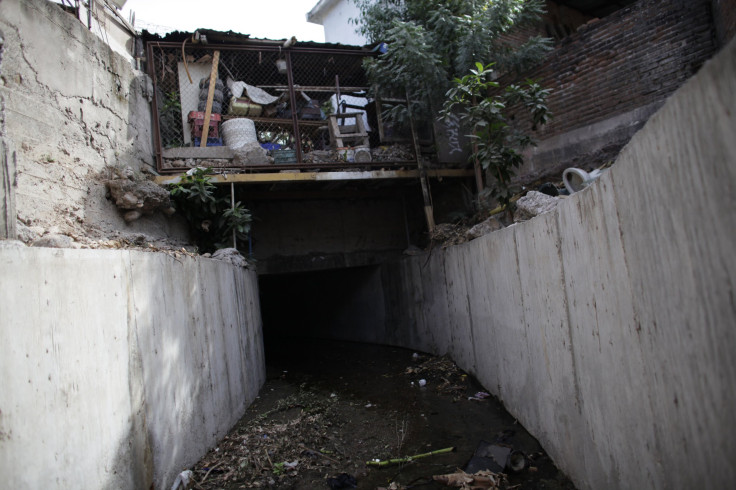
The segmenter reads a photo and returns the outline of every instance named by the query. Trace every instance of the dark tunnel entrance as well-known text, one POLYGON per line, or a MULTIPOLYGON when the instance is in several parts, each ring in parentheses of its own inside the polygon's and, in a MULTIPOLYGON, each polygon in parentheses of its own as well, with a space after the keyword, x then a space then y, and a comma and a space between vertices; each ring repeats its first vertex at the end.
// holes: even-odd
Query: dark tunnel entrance
POLYGON ((380 265, 309 272, 263 275, 259 277, 260 300, 263 323, 264 342, 267 352, 274 341, 309 339, 331 339, 373 343, 380 342, 384 337, 385 312, 380 265))

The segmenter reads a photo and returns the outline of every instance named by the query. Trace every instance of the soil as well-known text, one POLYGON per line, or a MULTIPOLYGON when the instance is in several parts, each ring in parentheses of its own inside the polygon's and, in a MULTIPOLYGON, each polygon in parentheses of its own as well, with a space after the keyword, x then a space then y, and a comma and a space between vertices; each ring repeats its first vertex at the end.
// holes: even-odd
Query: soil
POLYGON ((350 488, 368 489, 385 488, 397 489, 410 488, 435 489, 448 487, 432 478, 436 475, 451 474, 467 467, 477 449, 490 445, 502 453, 513 449, 515 455, 523 455, 524 469, 516 473, 486 458, 472 460, 476 481, 494 481, 478 488, 574 490, 574 486, 555 466, 535 439, 506 411, 498 400, 484 393, 484 388, 446 357, 435 357, 398 348, 341 342, 308 340, 291 343, 283 341, 273 349, 267 350, 267 380, 255 402, 228 435, 192 468, 195 481, 192 488, 213 489, 255 488, 292 489, 350 488), (453 447, 451 452, 430 455, 407 462, 377 467, 366 463, 421 454, 453 447), (476 473, 484 463, 491 472, 476 473))

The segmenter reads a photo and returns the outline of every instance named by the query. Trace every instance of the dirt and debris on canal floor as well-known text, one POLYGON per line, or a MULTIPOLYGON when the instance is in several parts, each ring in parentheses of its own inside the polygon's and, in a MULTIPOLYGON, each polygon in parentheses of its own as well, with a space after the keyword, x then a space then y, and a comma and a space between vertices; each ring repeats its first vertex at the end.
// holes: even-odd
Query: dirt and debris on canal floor
POLYGON ((328 341, 302 340, 296 343, 279 343, 267 351, 268 378, 259 396, 240 421, 223 440, 193 467, 191 488, 214 489, 256 488, 291 489, 356 488, 360 489, 449 488, 446 482, 455 482, 454 488, 529 489, 574 490, 574 486, 555 466, 534 438, 506 412, 499 401, 486 393, 481 386, 446 357, 435 357, 398 348, 328 341))

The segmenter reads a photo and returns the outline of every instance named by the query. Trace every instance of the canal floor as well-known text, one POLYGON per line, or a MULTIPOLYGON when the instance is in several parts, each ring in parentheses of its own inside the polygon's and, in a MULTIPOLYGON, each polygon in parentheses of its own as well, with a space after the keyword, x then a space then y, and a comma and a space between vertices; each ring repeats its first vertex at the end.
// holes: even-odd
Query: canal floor
POLYGON ((259 488, 290 489, 357 488, 361 489, 450 488, 436 476, 453 475, 445 478, 464 479, 470 489, 473 474, 478 488, 574 490, 574 486, 555 466, 536 440, 474 379, 460 370, 447 357, 436 357, 400 348, 309 339, 272 339, 267 344, 267 380, 255 402, 228 435, 199 462, 192 467, 196 487, 208 489, 259 488), (523 468, 516 473, 506 464, 512 461, 523 468), (378 466, 374 464, 392 459, 405 461, 378 466))

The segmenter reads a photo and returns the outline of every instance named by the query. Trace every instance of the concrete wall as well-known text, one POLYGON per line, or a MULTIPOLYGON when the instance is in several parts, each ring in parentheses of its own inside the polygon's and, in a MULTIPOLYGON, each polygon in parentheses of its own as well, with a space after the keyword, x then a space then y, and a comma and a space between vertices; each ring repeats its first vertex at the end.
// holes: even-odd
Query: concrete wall
MULTIPOLYGON (((4 39, 0 69, 0 120, 4 122, 0 136, 9 152, 14 153, 17 168, 13 176, 18 237, 28 242, 47 232, 67 234, 83 245, 90 241, 146 234, 149 240, 186 241, 186 231, 173 220, 155 214, 127 225, 114 204, 106 198, 104 180, 111 177, 106 167, 130 167, 139 173, 154 169, 150 105, 152 90, 148 76, 134 69, 132 60, 115 52, 98 36, 72 15, 63 11, 59 5, 45 0, 7 0, 0 2, 0 31, 4 39)), ((95 23, 95 33, 101 26, 95 23)))
POLYGON ((387 257, 396 258, 408 247, 407 228, 412 236, 421 235, 423 223, 418 185, 400 190, 396 193, 361 196, 361 190, 351 189, 344 191, 343 195, 352 193, 355 197, 324 199, 290 199, 246 201, 246 205, 253 213, 256 218, 252 228, 253 250, 257 263, 259 275, 266 274, 354 267, 379 263, 387 257), (404 200, 398 192, 404 192, 404 200))
POLYGON ((132 489, 170 488, 176 475, 194 463, 236 423, 256 396, 265 376, 258 290, 254 272, 215 260, 145 252, 28 248, 15 241, 0 241, 0 343, 3 347, 0 362, 0 471, 5 489, 88 488, 132 489))
POLYGON ((628 488, 678 489, 731 487, 736 479, 736 423, 733 414, 736 409, 736 303, 734 299, 736 279, 736 100, 736 42, 731 42, 688 83, 673 95, 623 150, 615 165, 591 187, 566 199, 552 212, 444 251, 440 250, 384 267, 385 342, 452 356, 461 367, 474 374, 537 437, 555 461, 583 489, 628 488))
POLYGON ((352 0, 319 0, 307 15, 307 21, 313 23, 322 25, 324 29, 325 42, 362 46, 367 43, 366 38, 355 30, 359 27, 350 21, 359 17, 360 13, 358 7, 354 4, 352 0))

